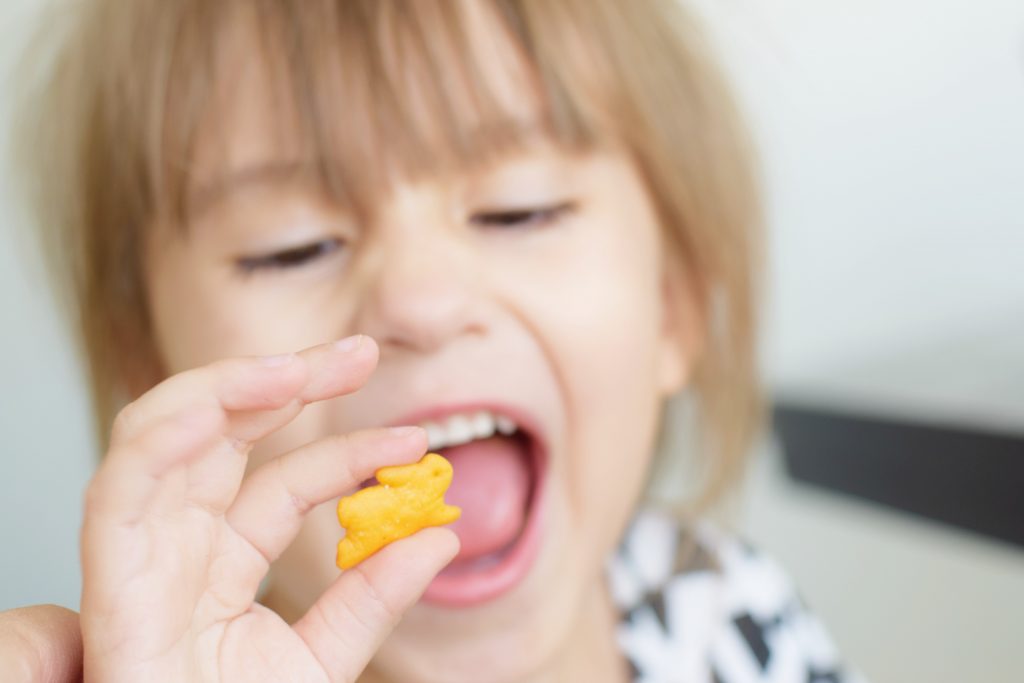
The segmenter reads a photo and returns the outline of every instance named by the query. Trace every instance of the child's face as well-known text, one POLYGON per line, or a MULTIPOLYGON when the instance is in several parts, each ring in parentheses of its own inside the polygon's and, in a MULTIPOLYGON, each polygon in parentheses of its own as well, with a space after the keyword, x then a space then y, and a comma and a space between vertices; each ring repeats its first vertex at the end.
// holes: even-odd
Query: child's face
MULTIPOLYGON (((257 446, 254 464, 319 437, 371 426, 428 421, 440 426, 459 414, 486 423, 480 412, 514 420, 521 434, 478 439, 458 448, 443 448, 456 469, 449 501, 464 508, 456 529, 463 542, 462 554, 399 625, 373 665, 396 680, 410 680, 432 671, 448 680, 478 680, 481 669, 494 673, 494 680, 531 671, 566 646, 582 609, 602 591, 603 563, 638 498, 652 454, 662 402, 686 381, 694 332, 682 290, 669 282, 655 210, 640 177, 625 155, 612 149, 574 156, 542 142, 484 170, 405 181, 400 175, 378 199, 371 217, 358 224, 311 181, 252 170, 292 161, 290 139, 269 115, 268 94, 258 69, 240 62, 232 105, 222 111, 224 155, 199 153, 197 178, 233 183, 197 214, 185 240, 160 229, 146 251, 149 298, 164 373, 172 373, 222 357, 290 351, 356 333, 371 335, 380 346, 380 365, 366 387, 351 396, 309 406, 295 421, 257 446)), ((313 512, 295 543, 273 568, 271 587, 276 606, 296 616, 335 578, 334 549, 341 534, 332 505, 313 512)), ((460 426, 449 424, 445 442, 459 439, 460 426)))

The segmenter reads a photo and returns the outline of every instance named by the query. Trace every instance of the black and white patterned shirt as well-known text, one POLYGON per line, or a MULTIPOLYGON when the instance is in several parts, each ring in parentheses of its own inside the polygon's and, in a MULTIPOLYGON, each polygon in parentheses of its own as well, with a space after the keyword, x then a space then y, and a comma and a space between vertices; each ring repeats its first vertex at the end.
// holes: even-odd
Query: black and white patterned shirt
POLYGON ((634 683, 864 683, 862 678, 842 667, 837 651, 821 623, 807 611, 789 579, 776 563, 707 524, 684 531, 668 516, 645 510, 633 520, 616 554, 609 560, 608 577, 613 598, 622 615, 616 637, 632 669, 634 683))

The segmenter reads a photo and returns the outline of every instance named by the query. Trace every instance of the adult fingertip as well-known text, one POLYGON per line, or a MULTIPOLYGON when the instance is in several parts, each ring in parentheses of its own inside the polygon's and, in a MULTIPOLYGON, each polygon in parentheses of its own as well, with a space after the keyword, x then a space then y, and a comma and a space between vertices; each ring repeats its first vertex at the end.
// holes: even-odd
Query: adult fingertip
POLYGON ((81 681, 82 661, 82 648, 78 614, 65 608, 54 605, 37 605, 0 612, 0 671, 15 677, 11 680, 81 681), (18 678, 19 673, 24 674, 25 678, 18 678))

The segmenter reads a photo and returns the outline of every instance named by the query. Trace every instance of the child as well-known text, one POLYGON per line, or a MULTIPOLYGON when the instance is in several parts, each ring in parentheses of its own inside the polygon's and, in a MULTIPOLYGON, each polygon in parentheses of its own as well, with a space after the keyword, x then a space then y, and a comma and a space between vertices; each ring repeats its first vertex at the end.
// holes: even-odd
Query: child
POLYGON ((86 0, 67 38, 35 121, 34 158, 47 164, 40 194, 75 299, 97 407, 106 455, 87 493, 82 543, 83 581, 80 627, 85 674, 92 680, 485 681, 845 681, 826 638, 770 563, 693 516, 734 483, 761 419, 754 355, 759 213, 749 155, 728 96, 679 7, 669 0, 222 0, 86 0), (338 577, 333 551, 340 534, 333 503, 386 465, 414 462, 430 448, 448 457, 456 473, 447 501, 463 508, 459 522, 401 539, 338 577), (649 495, 666 401, 685 392, 696 404, 705 469, 699 501, 674 513, 657 512, 649 495))

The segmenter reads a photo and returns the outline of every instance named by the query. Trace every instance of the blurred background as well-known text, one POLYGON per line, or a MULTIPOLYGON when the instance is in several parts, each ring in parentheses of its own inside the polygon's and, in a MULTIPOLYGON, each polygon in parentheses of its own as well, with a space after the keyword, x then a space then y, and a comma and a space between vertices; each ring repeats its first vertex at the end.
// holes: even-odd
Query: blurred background
MULTIPOLYGON (((772 554, 793 574, 808 603, 824 618, 844 654, 875 683, 903 681, 1008 683, 1021 681, 1024 602, 1024 468, 1024 4, 1018 0, 862 0, 842 3, 811 0, 691 0, 708 27, 740 94, 762 151, 770 228, 771 271, 764 350, 765 368, 785 419, 782 437, 759 452, 736 518, 743 534, 772 554), (950 495, 950 479, 979 487, 979 463, 996 463, 998 501, 950 495), (919 501, 899 499, 916 481, 919 501), (815 465, 807 466, 806 445, 815 446, 815 465)), ((42 601, 77 607, 79 588, 77 538, 82 490, 94 463, 83 377, 30 245, 29 225, 5 167, 0 173, 0 426, 5 437, 0 485, 0 609, 42 601)), ((10 77, 38 1, 2 0, 0 12, 0 145, 9 135, 10 77)))

